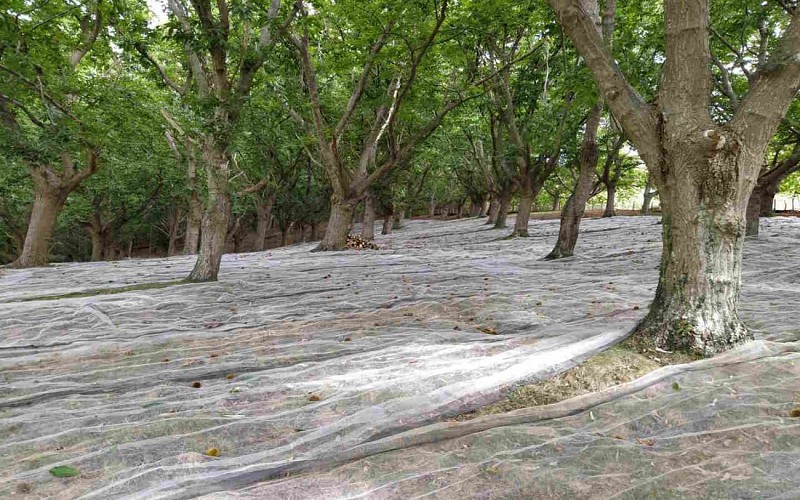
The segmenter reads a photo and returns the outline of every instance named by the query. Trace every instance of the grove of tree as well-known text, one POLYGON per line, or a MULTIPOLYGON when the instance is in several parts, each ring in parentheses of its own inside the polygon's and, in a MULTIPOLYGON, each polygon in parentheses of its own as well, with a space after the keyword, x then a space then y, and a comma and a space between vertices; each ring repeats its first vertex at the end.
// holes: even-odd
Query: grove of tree
POLYGON ((776 194, 800 192, 800 108, 795 99, 800 83, 800 10, 792 0, 641 0, 495 0, 293 0, 167 0, 151 7, 143 0, 8 0, 0 10, 0 261, 17 269, 53 263, 154 256, 197 255, 188 282, 217 281, 224 253, 259 251, 300 241, 317 241, 314 251, 345 251, 356 222, 365 241, 400 230, 411 217, 479 217, 498 230, 514 224, 502 237, 538 238, 533 212, 556 212, 561 224, 550 253, 529 259, 567 259, 580 253, 580 224, 590 204, 604 205, 603 218, 624 214, 619 202, 633 200, 637 212, 661 215, 663 246, 658 288, 648 314, 634 333, 660 349, 712 355, 754 338, 738 314, 744 245, 758 234, 760 218, 774 215, 776 194))

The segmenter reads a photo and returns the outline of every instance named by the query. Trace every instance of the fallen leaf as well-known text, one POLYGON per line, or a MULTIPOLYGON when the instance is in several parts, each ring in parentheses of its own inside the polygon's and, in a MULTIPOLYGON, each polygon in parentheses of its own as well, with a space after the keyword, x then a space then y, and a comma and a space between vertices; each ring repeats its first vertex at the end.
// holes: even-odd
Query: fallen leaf
POLYGON ((50 469, 49 471, 54 477, 61 478, 74 477, 79 475, 81 473, 76 469, 69 466, 57 466, 50 469))

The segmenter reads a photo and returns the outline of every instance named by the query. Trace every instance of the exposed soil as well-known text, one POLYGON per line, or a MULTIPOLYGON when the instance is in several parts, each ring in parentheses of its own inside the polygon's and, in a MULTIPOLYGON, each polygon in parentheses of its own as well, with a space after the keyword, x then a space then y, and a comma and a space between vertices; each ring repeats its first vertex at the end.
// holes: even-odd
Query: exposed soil
POLYGON ((584 394, 600 391, 609 387, 626 383, 643 376, 663 366, 690 362, 701 358, 685 353, 672 353, 655 349, 634 337, 630 337, 614 347, 590 358, 581 364, 567 371, 550 378, 533 383, 520 385, 507 392, 500 401, 466 413, 447 419, 451 421, 463 421, 490 414, 497 414, 528 407, 553 404, 584 394))

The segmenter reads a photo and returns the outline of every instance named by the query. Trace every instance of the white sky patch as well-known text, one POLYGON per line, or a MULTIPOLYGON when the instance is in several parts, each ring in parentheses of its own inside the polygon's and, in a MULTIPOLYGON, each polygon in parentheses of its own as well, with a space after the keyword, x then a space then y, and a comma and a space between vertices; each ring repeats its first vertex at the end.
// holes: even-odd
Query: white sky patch
POLYGON ((148 9, 150 10, 151 14, 151 18, 148 24, 151 28, 159 26, 167 22, 168 17, 166 7, 162 1, 158 0, 147 0, 148 9))

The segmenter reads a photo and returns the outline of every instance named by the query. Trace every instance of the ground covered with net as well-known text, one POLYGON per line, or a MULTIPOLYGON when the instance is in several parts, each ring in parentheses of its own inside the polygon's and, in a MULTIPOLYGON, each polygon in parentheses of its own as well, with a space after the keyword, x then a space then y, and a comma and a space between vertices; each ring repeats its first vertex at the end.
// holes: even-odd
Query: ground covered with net
POLYGON ((179 284, 194 263, 192 257, 59 265, 44 269, 4 271, 0 279, 0 497, 109 497, 396 498, 583 498, 697 497, 797 498, 800 493, 800 334, 796 316, 800 287, 800 221, 789 217, 765 220, 761 236, 746 243, 741 316, 756 330, 758 340, 715 359, 661 368, 627 384, 553 404, 459 421, 449 418, 494 402, 515 386, 560 373, 620 340, 645 313, 655 288, 660 244, 658 218, 620 217, 585 222, 576 258, 550 262, 539 261, 554 244, 558 221, 535 221, 528 239, 506 239, 509 230, 493 230, 478 220, 409 222, 393 235, 377 238, 380 249, 311 254, 312 243, 254 254, 225 255, 218 284, 179 284))

